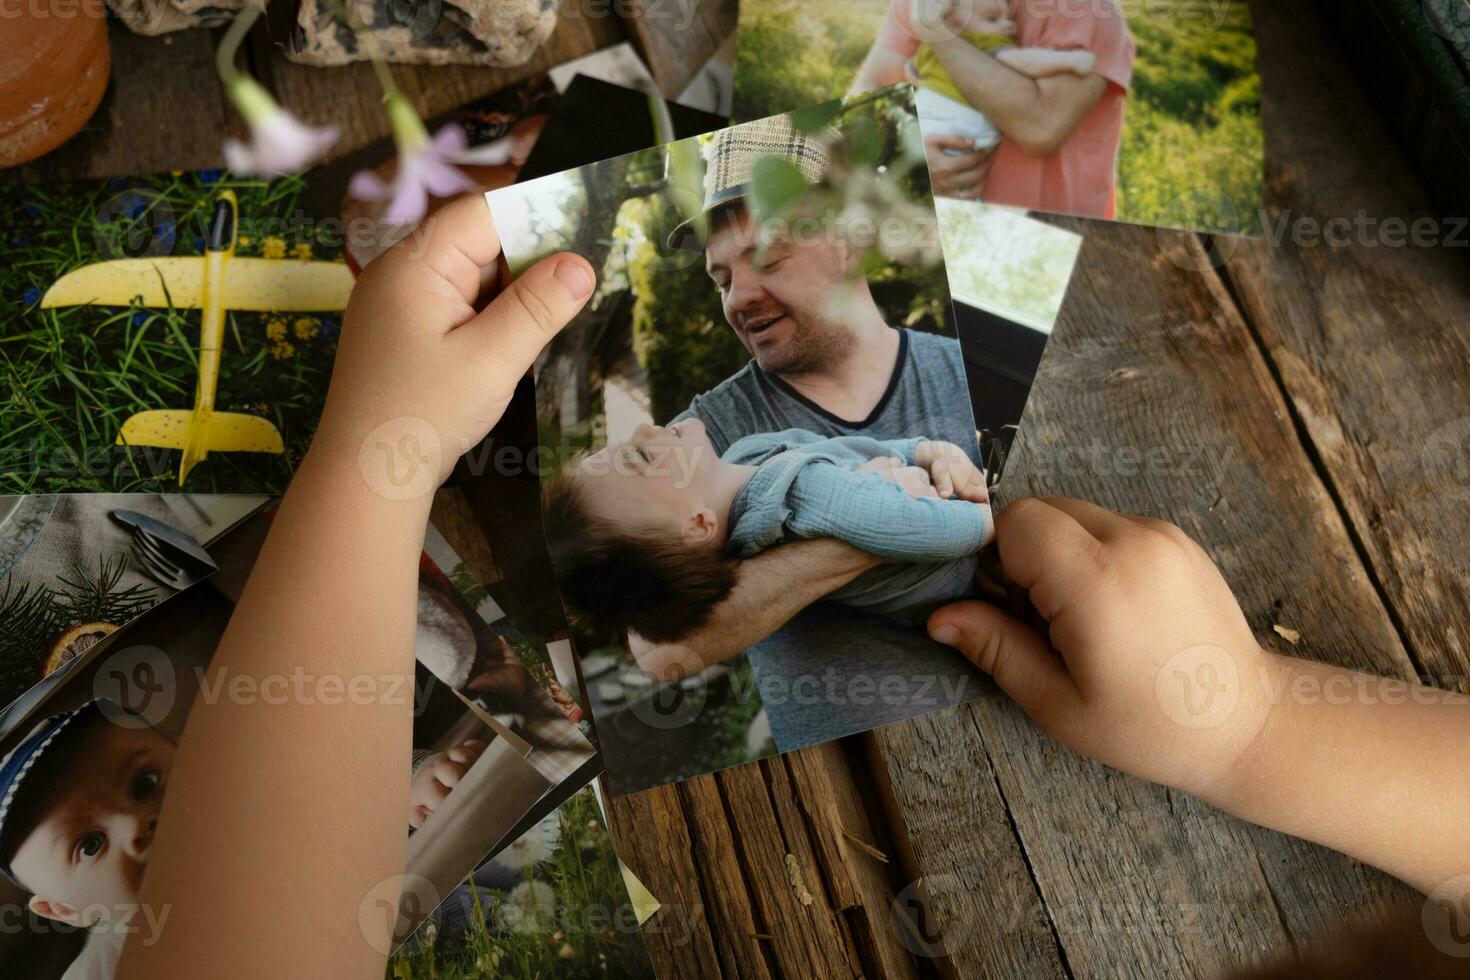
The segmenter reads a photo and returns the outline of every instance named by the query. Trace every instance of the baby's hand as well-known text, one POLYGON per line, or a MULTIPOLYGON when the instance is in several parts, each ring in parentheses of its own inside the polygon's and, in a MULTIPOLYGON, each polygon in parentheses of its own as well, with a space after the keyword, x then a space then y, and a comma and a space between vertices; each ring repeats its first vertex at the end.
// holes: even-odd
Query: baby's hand
POLYGON ((439 806, 483 753, 486 747, 485 743, 475 740, 468 740, 442 754, 419 772, 412 781, 409 805, 409 823, 412 828, 419 829, 427 819, 439 806))
POLYGON ((940 441, 924 440, 918 444, 915 454, 917 465, 928 473, 938 496, 945 499, 957 498, 977 503, 987 503, 989 498, 984 474, 960 447, 952 443, 940 441))
POLYGON ((855 467, 853 471, 872 471, 878 473, 884 480, 900 485, 912 498, 935 497, 937 493, 927 471, 917 466, 906 466, 898 457, 884 456, 873 458, 855 467))
POLYGON ((1036 611, 1050 624, 1050 640, 995 606, 974 602, 958 603, 937 611, 927 624, 933 638, 956 647, 997 682, 1044 731, 1083 754, 1128 773, 1184 790, 1213 803, 1228 789, 1238 763, 1265 722, 1279 666, 1277 659, 1260 648, 1226 582, 1204 551, 1176 527, 1165 522, 1117 514, 1083 501, 1054 498, 1018 500, 1000 512, 997 522, 1001 562, 1010 579, 1026 590, 1036 611))
POLYGON ((496 231, 483 196, 471 195, 451 203, 367 267, 351 294, 327 399, 314 448, 368 463, 380 451, 396 499, 427 495, 446 479, 458 457, 478 443, 500 417, 539 350, 581 309, 594 288, 594 274, 586 260, 566 252, 545 258, 507 285, 496 231), (404 466, 417 473, 423 463, 424 477, 412 483, 413 492, 402 492, 404 466), (478 304, 485 293, 499 293, 483 308, 478 304))

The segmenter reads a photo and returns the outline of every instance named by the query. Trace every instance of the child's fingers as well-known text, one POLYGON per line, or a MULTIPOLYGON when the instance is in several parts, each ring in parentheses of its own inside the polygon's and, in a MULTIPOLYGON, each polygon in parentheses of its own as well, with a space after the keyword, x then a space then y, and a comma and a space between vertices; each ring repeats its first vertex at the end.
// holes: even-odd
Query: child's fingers
POLYGON ((983 602, 968 601, 949 605, 935 612, 928 621, 928 631, 935 640, 957 649, 981 670, 993 677, 999 687, 1044 728, 1051 729, 1057 721, 1078 717, 1082 708, 1081 697, 1062 659, 1034 629, 999 608, 983 602))
POLYGON ((1054 497, 1042 498, 1043 502, 1069 515, 1091 534, 1100 541, 1114 540, 1120 534, 1125 533, 1131 528, 1131 522, 1122 515, 1087 501, 1072 498, 1054 497))
POLYGON ((473 304, 483 289, 487 274, 493 274, 502 247, 486 201, 482 194, 469 194, 453 201, 426 219, 413 233, 390 249, 379 261, 388 260, 402 289, 411 295, 415 290, 432 290, 437 281, 447 282, 458 292, 466 304, 473 304))
POLYGON ((586 259, 570 253, 562 253, 541 260, 507 286, 487 307, 452 335, 464 348, 466 365, 479 383, 499 383, 508 391, 526 372, 545 345, 582 309, 595 287, 595 275, 586 259))
POLYGON ((1037 611, 1047 620, 1054 619, 1067 600, 1087 590, 1102 572, 1102 543, 1071 515, 1047 501, 1027 497, 1010 504, 996 515, 997 536, 1003 568, 1009 577, 1028 592, 1037 611))

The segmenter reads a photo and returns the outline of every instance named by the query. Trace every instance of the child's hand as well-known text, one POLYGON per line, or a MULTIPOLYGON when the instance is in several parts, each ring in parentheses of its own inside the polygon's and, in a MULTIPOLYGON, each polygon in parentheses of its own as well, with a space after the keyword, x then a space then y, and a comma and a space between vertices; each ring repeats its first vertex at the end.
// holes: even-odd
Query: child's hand
POLYGON ((1116 514, 1086 502, 1065 499, 1024 499, 1004 508, 997 519, 1002 566, 1013 581, 1026 590, 1037 612, 1050 624, 1050 640, 999 608, 978 602, 957 603, 935 613, 928 623, 932 637, 959 649, 997 682, 1046 732, 1081 753, 1126 772, 1175 787, 1208 800, 1228 787, 1235 765, 1265 721, 1278 661, 1260 648, 1228 586, 1205 552, 1177 528, 1165 522, 1116 514))
POLYGON ((450 793, 484 752, 486 744, 477 740, 468 740, 442 754, 418 773, 412 781, 409 804, 409 823, 412 828, 419 829, 450 793))
POLYGON ((549 256, 508 284, 498 236, 483 196, 473 195, 456 200, 429 218, 417 231, 369 264, 351 295, 324 413, 314 448, 358 459, 370 485, 399 499, 429 495, 449 475, 458 457, 478 443, 499 419, 519 382, 545 344, 583 307, 596 282, 587 260, 568 253, 549 256), (480 297, 498 293, 485 307, 480 297))
POLYGON ((937 495, 945 499, 957 498, 977 503, 987 503, 989 498, 984 474, 960 447, 952 443, 940 441, 924 440, 918 444, 915 455, 918 466, 928 472, 937 495))

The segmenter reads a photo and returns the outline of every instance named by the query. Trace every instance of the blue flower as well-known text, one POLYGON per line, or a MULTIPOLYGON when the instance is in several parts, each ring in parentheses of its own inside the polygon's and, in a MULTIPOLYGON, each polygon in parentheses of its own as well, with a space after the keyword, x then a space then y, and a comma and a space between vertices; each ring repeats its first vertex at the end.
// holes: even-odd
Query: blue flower
POLYGON ((140 326, 148 319, 147 314, 140 312, 134 312, 130 319, 130 324, 133 326, 140 326))
POLYGON ((218 182, 222 175, 222 170, 218 169, 206 169, 198 171, 198 178, 202 184, 212 184, 218 182))
POLYGON ((30 240, 29 234, 25 233, 19 233, 14 236, 12 240, 13 245, 20 247, 23 247, 29 244, 30 240))
POLYGON ((141 195, 135 194, 131 194, 124 198, 121 204, 123 214, 130 218, 135 218, 144 213, 147 209, 147 202, 141 195))
POLYGON ((196 250, 203 251, 205 247, 205 240, 199 236, 194 237, 194 245, 196 250))
POLYGON ((27 306, 33 306, 39 303, 42 297, 41 292, 38 287, 32 285, 26 287, 22 294, 22 299, 27 306))
POLYGON ((33 203, 27 203, 22 207, 23 212, 30 217, 35 218, 40 218, 41 214, 38 208, 33 203))
POLYGON ((328 317, 323 317, 320 321, 320 327, 316 339, 320 342, 326 340, 331 334, 335 332, 337 325, 335 319, 328 317))

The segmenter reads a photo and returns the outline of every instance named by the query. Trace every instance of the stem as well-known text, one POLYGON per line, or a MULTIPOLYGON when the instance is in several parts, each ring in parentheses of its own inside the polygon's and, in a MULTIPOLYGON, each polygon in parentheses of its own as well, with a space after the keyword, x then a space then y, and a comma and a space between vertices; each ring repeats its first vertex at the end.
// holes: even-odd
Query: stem
POLYGON ((218 74, 222 81, 228 83, 243 75, 235 66, 234 61, 246 35, 263 11, 263 6, 257 6, 253 3, 247 3, 235 17, 221 42, 216 54, 216 65, 218 74))

